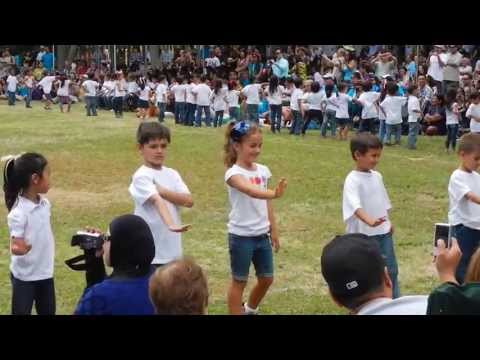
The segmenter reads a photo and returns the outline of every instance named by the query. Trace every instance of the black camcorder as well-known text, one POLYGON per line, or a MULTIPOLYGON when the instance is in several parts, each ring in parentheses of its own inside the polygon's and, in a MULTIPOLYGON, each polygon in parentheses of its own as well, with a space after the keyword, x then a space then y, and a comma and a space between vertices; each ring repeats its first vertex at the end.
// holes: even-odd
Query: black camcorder
POLYGON ((101 249, 106 238, 104 234, 96 233, 92 233, 79 231, 71 238, 71 246, 79 246, 83 250, 97 249, 101 249))

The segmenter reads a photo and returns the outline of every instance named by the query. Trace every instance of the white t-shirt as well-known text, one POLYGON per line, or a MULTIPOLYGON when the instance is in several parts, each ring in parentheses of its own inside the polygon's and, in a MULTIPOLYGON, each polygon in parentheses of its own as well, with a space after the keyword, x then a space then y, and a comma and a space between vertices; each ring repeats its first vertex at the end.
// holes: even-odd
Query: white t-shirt
POLYGON ((417 122, 420 115, 420 113, 418 112, 414 112, 414 110, 420 111, 420 104, 418 98, 415 96, 408 96, 408 122, 412 123, 416 123, 417 122))
POLYGON ((325 82, 322 76, 319 72, 315 72, 314 77, 314 81, 319 83, 320 87, 323 87, 325 82))
POLYGON ((145 87, 145 88, 139 92, 139 99, 145 101, 149 101, 150 87, 146 86, 145 87))
POLYGON ((221 88, 218 92, 218 94, 215 94, 215 91, 212 91, 211 99, 213 103, 213 107, 214 111, 225 111, 226 107, 225 98, 227 94, 227 90, 223 88, 221 88))
POLYGON ((305 102, 308 103, 310 111, 311 110, 322 110, 322 102, 324 101, 325 95, 323 92, 319 91, 315 93, 310 93, 308 97, 306 98, 305 102))
POLYGON ((349 96, 343 93, 339 93, 335 103, 339 106, 338 107, 336 111, 336 118, 343 119, 349 119, 348 105, 352 98, 349 96))
POLYGON ((325 94, 325 100, 324 100, 327 105, 326 106, 326 110, 329 110, 335 112, 338 110, 338 106, 336 102, 337 95, 336 92, 332 92, 330 98, 327 98, 325 94))
POLYGON ((290 106, 291 110, 300 111, 299 105, 298 102, 303 96, 303 92, 301 89, 295 88, 294 88, 291 95, 290 106))
POLYGON ((310 96, 311 92, 303 92, 302 97, 301 95, 302 105, 304 110, 307 111, 310 109, 310 106, 308 102, 307 101, 308 97, 310 96))
POLYGON ((56 78, 55 76, 46 76, 37 84, 42 87, 44 94, 50 94, 53 82, 57 79, 56 78))
POLYGON ((66 79, 64 82, 63 86, 61 86, 61 82, 60 80, 59 85, 57 93, 58 96, 63 96, 65 97, 69 96, 69 92, 70 80, 66 79))
POLYGON ((27 244, 32 246, 30 251, 26 254, 21 256, 11 255, 11 259, 10 270, 15 278, 24 281, 34 281, 48 279, 53 277, 54 269, 54 259, 55 243, 50 221, 51 211, 51 206, 48 200, 42 196, 37 204, 20 195, 17 202, 8 215, 7 219, 10 237, 23 238, 27 244))
POLYGON ((157 103, 166 103, 167 85, 163 83, 159 83, 156 88, 156 99, 157 103))
POLYGON ((428 303, 428 296, 422 295, 415 295, 413 296, 404 296, 396 299, 386 298, 379 298, 371 301, 366 304, 358 311, 357 315, 426 315, 428 303))
POLYGON ((260 97, 259 92, 261 88, 261 84, 250 84, 244 87, 242 91, 242 94, 247 97, 246 102, 248 104, 258 105, 260 102, 260 97))
POLYGON ((453 102, 451 110, 448 109, 448 107, 445 107, 446 119, 446 125, 459 124, 459 121, 458 104, 453 102))
MULTIPOLYGON (((439 62, 437 56, 433 55, 430 58, 430 65, 428 69, 427 75, 430 75, 434 80, 439 81, 443 81, 443 68, 441 67, 439 62)), ((442 54, 439 54, 441 60, 445 63, 447 59, 447 55, 444 53, 440 53, 442 54)))
POLYGON ((195 97, 193 93, 192 92, 193 87, 196 86, 194 83, 189 83, 191 84, 186 85, 186 102, 191 104, 195 104, 195 97))
POLYGON ((472 191, 475 195, 480 196, 480 174, 474 170, 470 173, 457 169, 451 175, 448 187, 449 199, 449 211, 448 216, 450 225, 454 225, 462 224, 470 228, 480 230, 480 205, 479 205, 469 200, 464 196, 468 193, 472 191))
POLYGON ((85 96, 96 96, 96 90, 99 86, 98 82, 91 80, 86 80, 82 85, 86 91, 85 96))
POLYGON ((185 102, 186 98, 186 84, 175 84, 177 85, 173 85, 170 90, 174 94, 175 100, 175 102, 185 102))
POLYGON ((347 176, 345 180, 343 192, 343 219, 346 224, 346 233, 361 233, 368 236, 388 234, 391 228, 391 223, 388 217, 388 212, 391 208, 391 203, 384 185, 382 176, 379 172, 372 170, 369 172, 364 172, 353 170, 347 176), (376 219, 385 217, 387 221, 376 227, 371 227, 362 221, 355 215, 355 211, 362 208, 370 217, 376 219))
POLYGON ((135 94, 137 93, 139 89, 138 84, 134 81, 129 81, 127 84, 128 93, 131 94, 135 94))
POLYGON ((229 90, 227 94, 227 101, 229 108, 234 107, 238 108, 239 106, 239 99, 240 91, 236 90, 229 90))
MULTIPOLYGON (((240 236, 258 236, 268 233, 270 227, 270 223, 268 217, 267 200, 257 199, 251 197, 230 186, 227 184, 231 210, 229 214, 228 232, 240 236)), ((267 190, 268 179, 271 177, 271 173, 267 166, 255 164, 256 170, 253 171, 247 170, 235 164, 225 172, 225 183, 234 175, 241 175, 248 181, 256 185, 263 190, 267 190)))
POLYGON ((200 106, 209 106, 210 104, 210 96, 212 91, 211 90, 209 86, 204 83, 199 83, 201 84, 196 85, 192 90, 193 93, 197 95, 196 100, 196 104, 200 106))
POLYGON ((125 79, 121 79, 123 80, 116 80, 114 84, 115 84, 114 89, 114 97, 124 97, 127 93, 127 83, 125 79))
MULTIPOLYGON (((133 175, 132 182, 129 187, 129 191, 134 201, 135 208, 134 214, 143 218, 148 224, 153 236, 155 244, 155 256, 152 262, 154 264, 164 264, 172 261, 182 255, 181 237, 180 233, 171 232, 162 220, 154 205, 146 200, 158 192, 156 185, 163 187, 168 190, 180 193, 190 193, 188 188, 177 171, 173 169, 163 166, 161 170, 157 170, 143 165, 133 175)), ((175 205, 165 200, 168 209, 175 223, 180 225, 180 219, 179 208, 175 205)))
POLYGON ((408 99, 405 97, 397 96, 393 96, 387 95, 380 105, 382 106, 385 112, 386 116, 385 120, 387 124, 393 125, 402 123, 402 107, 408 99))
MULTIPOLYGON (((475 104, 471 103, 466 113, 466 117, 474 116, 480 119, 480 104, 475 104)), ((474 121, 476 120, 471 119, 470 122, 470 130, 471 132, 480 133, 480 122, 474 121)))
POLYGON ((267 94, 267 100, 270 105, 281 105, 282 103, 282 95, 284 91, 284 87, 282 85, 278 85, 276 90, 274 93, 270 94, 270 91, 268 85, 265 91, 267 94))
POLYGON ((369 92, 364 92, 360 95, 358 99, 361 103, 363 107, 362 108, 362 113, 361 115, 362 119, 370 119, 377 118, 378 116, 378 111, 377 107, 375 103, 379 98, 380 97, 380 93, 372 91, 367 91, 369 92))
POLYGON ((7 81, 8 86, 7 89, 9 92, 16 92, 16 88, 17 86, 18 80, 16 76, 9 75, 6 81, 7 81))

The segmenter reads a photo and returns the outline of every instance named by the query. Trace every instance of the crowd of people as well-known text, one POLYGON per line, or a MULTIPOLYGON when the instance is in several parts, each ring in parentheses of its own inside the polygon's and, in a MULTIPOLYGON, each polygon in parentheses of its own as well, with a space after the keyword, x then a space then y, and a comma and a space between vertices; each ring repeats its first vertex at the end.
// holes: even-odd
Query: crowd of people
MULTIPOLYGON (((456 145, 457 132, 446 118, 444 124, 448 131, 446 146, 457 150, 460 164, 450 177, 448 218, 453 240, 440 241, 435 254, 435 262, 442 284, 429 295, 402 296, 393 236, 394 228, 389 216, 392 206, 381 174, 375 169, 392 134, 398 143, 402 132, 402 107, 407 109, 407 120, 428 133, 433 125, 439 133, 440 100, 445 92, 450 102, 447 118, 460 117, 458 94, 461 84, 445 74, 432 89, 422 82, 427 79, 418 76, 419 88, 409 82, 405 88, 396 82, 394 71, 397 61, 389 52, 380 52, 371 62, 382 81, 365 81, 355 69, 350 58, 343 69, 339 57, 345 56, 345 48, 339 48, 331 62, 324 61, 328 72, 310 81, 308 98, 303 97, 309 70, 299 56, 293 67, 294 76, 288 76, 291 69, 280 48, 275 50, 276 61, 270 61, 272 74, 254 73, 252 83, 244 83, 241 90, 237 90, 237 79, 229 78, 225 89, 224 80, 216 69, 219 62, 212 60, 206 74, 196 74, 190 79, 181 67, 171 85, 163 74, 139 78, 138 117, 146 117, 152 82, 159 81, 154 91, 160 110, 165 111, 169 93, 173 94, 176 123, 201 126, 203 112, 208 126, 210 106, 215 110, 214 127, 223 125, 220 103, 228 104, 234 93, 236 98, 245 97, 246 111, 233 111, 225 132, 224 157, 225 177, 230 205, 228 220, 228 249, 231 273, 227 294, 227 306, 230 314, 256 314, 274 279, 273 255, 280 250, 280 238, 272 200, 282 197, 287 188, 287 180, 283 177, 272 190, 267 184, 272 175, 267 166, 255 163, 262 150, 263 135, 256 100, 265 96, 270 102, 273 133, 285 126, 281 108, 285 92, 289 97, 292 116, 291 134, 300 134, 308 130, 305 105, 309 105, 308 114, 321 124, 320 133, 324 137, 329 130, 334 137, 338 126, 340 140, 347 140, 355 111, 360 114, 358 134, 350 138, 350 149, 354 165, 344 182, 342 205, 346 234, 335 238, 323 248, 321 260, 321 270, 334 302, 356 314, 480 314, 480 175, 476 172, 480 165, 480 135, 472 124, 456 145), (255 267, 257 281, 247 300, 243 301, 251 264, 255 267), (191 88, 191 104, 187 99, 189 80, 196 84, 191 88), (384 119, 378 118, 384 110, 384 119)), ((75 310, 75 314, 206 314, 208 305, 208 283, 205 274, 195 261, 182 258, 181 234, 191 228, 181 224, 180 207, 194 207, 193 197, 178 171, 164 165, 171 138, 170 130, 162 124, 164 114, 160 111, 160 121, 141 122, 135 136, 144 163, 133 175, 128 189, 134 205, 133 215, 125 215, 112 220, 102 246, 95 253, 104 274, 103 262, 114 270, 110 276, 104 276, 95 284, 89 283, 75 310)), ((12 314, 30 314, 34 303, 39 314, 55 314, 54 259, 54 238, 50 223, 51 204, 44 195, 49 191, 50 165, 45 157, 35 152, 6 158, 4 170, 4 189, 11 250, 12 314)), ((81 85, 88 93, 85 100, 87 115, 96 116, 97 90, 102 87, 91 71, 81 85)), ((122 117, 123 100, 127 93, 123 72, 117 71, 112 102, 116 117, 122 117)), ((444 61, 439 45, 431 56, 439 59, 439 67, 452 67, 459 47, 451 45, 444 61)), ((476 123, 479 96, 472 90, 466 116, 476 123)), ((409 147, 415 147, 415 134, 409 134, 409 147)), ((188 64, 189 55, 181 52, 180 56, 188 64)))

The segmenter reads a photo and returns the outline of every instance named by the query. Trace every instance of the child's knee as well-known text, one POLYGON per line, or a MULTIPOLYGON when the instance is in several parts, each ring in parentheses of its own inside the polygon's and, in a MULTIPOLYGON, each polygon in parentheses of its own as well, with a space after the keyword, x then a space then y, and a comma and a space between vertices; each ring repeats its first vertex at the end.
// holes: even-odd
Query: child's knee
POLYGON ((274 278, 272 277, 258 277, 258 284, 263 287, 267 288, 271 286, 273 284, 274 278))

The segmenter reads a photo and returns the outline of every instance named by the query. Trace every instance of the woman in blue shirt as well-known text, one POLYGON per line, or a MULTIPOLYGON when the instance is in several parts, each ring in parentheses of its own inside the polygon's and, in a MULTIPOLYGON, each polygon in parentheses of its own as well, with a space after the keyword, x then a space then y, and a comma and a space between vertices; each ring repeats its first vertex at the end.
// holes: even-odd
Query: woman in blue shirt
POLYGON ((148 284, 152 269, 151 263, 154 257, 155 250, 153 237, 147 223, 137 215, 123 215, 113 220, 110 225, 110 233, 103 245, 103 255, 106 265, 113 268, 112 274, 103 281, 85 289, 75 311, 75 315, 154 315, 154 309, 149 297, 148 284))

